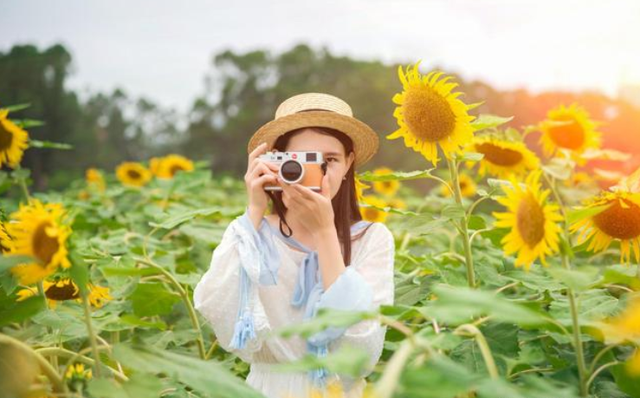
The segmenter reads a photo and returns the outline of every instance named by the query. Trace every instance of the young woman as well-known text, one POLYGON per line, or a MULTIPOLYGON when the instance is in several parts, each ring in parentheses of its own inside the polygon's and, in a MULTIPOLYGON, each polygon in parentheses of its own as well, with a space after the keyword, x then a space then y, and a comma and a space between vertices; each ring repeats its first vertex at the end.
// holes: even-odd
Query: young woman
POLYGON ((210 324, 221 347, 251 364, 246 382, 270 398, 308 397, 313 389, 323 388, 333 382, 339 381, 347 397, 361 397, 366 384, 365 379, 381 356, 386 329, 376 320, 365 320, 347 328, 330 327, 306 339, 297 336, 285 339, 272 332, 284 326, 300 323, 315 316, 321 308, 358 311, 376 310, 380 305, 392 305, 394 300, 393 270, 395 245, 393 236, 384 224, 367 222, 361 219, 356 196, 354 170, 372 157, 378 147, 378 137, 372 129, 352 116, 351 109, 343 100, 326 94, 306 93, 289 98, 279 106, 274 120, 261 127, 250 140, 247 171, 245 175, 248 203, 245 213, 231 222, 213 253, 210 266, 194 290, 194 306, 210 324), (320 193, 298 184, 287 184, 278 179, 278 167, 258 158, 269 149, 281 151, 321 151, 327 164, 320 193), (351 345, 366 352, 370 361, 358 379, 331 373, 323 368, 308 372, 282 372, 274 369, 272 365, 298 360, 309 352, 322 357, 344 345, 351 345), (278 184, 283 191, 269 194, 263 188, 266 183, 278 184), (276 213, 266 214, 271 201, 276 213))

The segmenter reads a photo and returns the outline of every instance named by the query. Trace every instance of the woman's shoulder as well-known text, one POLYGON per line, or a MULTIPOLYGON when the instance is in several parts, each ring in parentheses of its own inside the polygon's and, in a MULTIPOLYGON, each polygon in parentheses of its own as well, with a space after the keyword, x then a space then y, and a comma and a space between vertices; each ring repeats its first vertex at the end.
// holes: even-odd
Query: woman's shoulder
POLYGON ((367 237, 367 242, 379 242, 382 240, 394 240, 393 235, 387 226, 387 225, 381 222, 374 222, 370 221, 360 220, 352 225, 352 234, 354 237, 363 238, 367 237))

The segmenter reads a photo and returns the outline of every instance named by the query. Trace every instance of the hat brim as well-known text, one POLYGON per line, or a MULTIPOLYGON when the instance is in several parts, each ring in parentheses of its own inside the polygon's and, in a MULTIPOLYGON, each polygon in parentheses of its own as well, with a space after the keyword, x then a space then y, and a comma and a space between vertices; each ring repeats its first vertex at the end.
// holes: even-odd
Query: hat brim
POLYGON ((248 144, 247 150, 249 154, 259 145, 263 142, 267 142, 268 148, 272 148, 277 138, 287 132, 301 128, 318 126, 331 128, 342 132, 351 138, 354 144, 355 160, 355 167, 358 167, 370 160, 377 151, 379 146, 379 138, 373 129, 363 122, 353 117, 346 116, 335 112, 327 111, 305 111, 281 117, 271 121, 260 127, 251 138, 248 144))

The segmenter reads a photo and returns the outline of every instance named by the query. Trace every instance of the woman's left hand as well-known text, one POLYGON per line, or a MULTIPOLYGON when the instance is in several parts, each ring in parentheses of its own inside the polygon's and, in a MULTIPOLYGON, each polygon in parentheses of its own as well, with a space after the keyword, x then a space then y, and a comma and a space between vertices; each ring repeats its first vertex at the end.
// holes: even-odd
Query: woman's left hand
POLYGON ((283 195, 283 201, 288 210, 287 213, 294 217, 313 235, 317 235, 324 231, 335 229, 334 220, 334 215, 331 198, 331 193, 328 175, 324 175, 321 186, 321 191, 318 193, 305 186, 298 184, 291 185, 284 183, 279 179, 278 183, 287 194, 288 198, 283 195))

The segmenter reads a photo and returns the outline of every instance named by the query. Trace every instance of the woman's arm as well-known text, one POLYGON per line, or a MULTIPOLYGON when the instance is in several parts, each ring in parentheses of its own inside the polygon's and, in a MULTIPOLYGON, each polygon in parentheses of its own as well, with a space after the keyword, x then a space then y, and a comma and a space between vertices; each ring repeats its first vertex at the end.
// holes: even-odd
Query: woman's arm
MULTIPOLYGON (((392 305, 394 301, 394 268, 395 242, 392 234, 384 224, 378 223, 367 232, 372 234, 351 264, 320 297, 316 304, 316 312, 321 308, 331 308, 356 311, 377 310, 380 305, 392 305)), ((377 319, 362 321, 348 328, 338 328, 332 327, 311 337, 308 342, 318 346, 331 343, 337 345, 348 344, 365 350, 369 355, 370 360, 368 370, 363 376, 366 376, 377 362, 382 352, 386 330, 386 326, 382 326, 377 319)))
POLYGON ((320 230, 314 236, 317 243, 318 261, 322 277, 323 287, 326 291, 346 269, 344 262, 336 229, 332 225, 332 228, 320 230))

